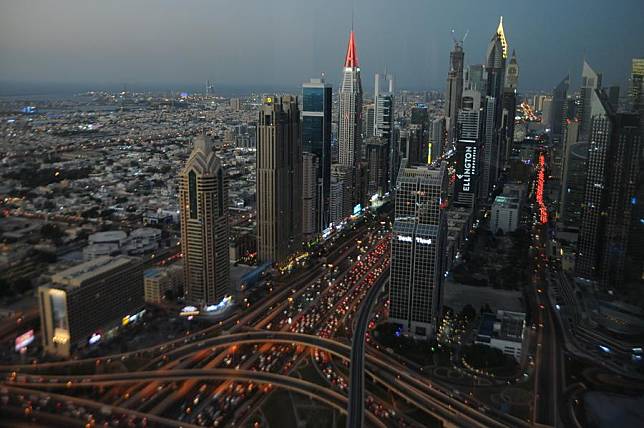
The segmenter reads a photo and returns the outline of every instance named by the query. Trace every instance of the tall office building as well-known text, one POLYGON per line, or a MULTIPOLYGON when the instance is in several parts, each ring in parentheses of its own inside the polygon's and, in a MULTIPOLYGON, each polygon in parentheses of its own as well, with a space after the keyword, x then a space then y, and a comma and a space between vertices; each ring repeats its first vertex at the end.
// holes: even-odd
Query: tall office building
POLYGON ((478 197, 481 174, 480 170, 481 140, 480 136, 481 126, 481 95, 479 91, 468 89, 463 94, 462 107, 458 114, 458 121, 456 151, 456 175, 457 179, 454 191, 454 205, 473 208, 478 197))
POLYGON ((455 137, 456 121, 458 112, 461 106, 463 83, 464 51, 461 42, 455 41, 454 46, 450 54, 450 69, 448 73, 446 94, 445 99, 445 118, 447 127, 448 141, 450 142, 454 141, 455 137))
POLYGON ((378 137, 371 137, 366 140, 367 161, 368 165, 367 171, 368 175, 367 195, 370 197, 377 194, 382 196, 389 191, 388 175, 389 161, 389 144, 385 139, 378 137))
POLYGON ((581 102, 577 113, 580 123, 580 138, 583 140, 588 140, 590 133, 592 117, 596 114, 602 114, 601 107, 599 112, 592 111, 592 106, 598 104, 593 102, 595 90, 601 89, 602 75, 595 72, 584 59, 582 71, 582 79, 580 88, 581 102))
POLYGON ((644 113, 644 58, 633 58, 631 72, 629 94, 629 102, 632 111, 644 113))
POLYGON ((488 198, 493 189, 497 179, 497 171, 499 155, 498 132, 496 125, 496 107, 497 105, 495 97, 486 96, 482 102, 483 113, 482 124, 483 155, 481 169, 481 182, 479 188, 479 198, 484 200, 488 198))
POLYGON ((519 72, 519 67, 518 62, 516 57, 516 53, 513 49, 511 57, 506 70, 505 81, 505 86, 506 90, 518 90, 519 72))
POLYGON ((362 88, 360 76, 360 70, 355 42, 355 36, 353 31, 351 31, 343 70, 343 76, 339 94, 339 131, 338 141, 339 147, 339 163, 352 168, 361 158, 362 120, 362 88))
POLYGON ((591 93, 589 104, 593 114, 590 118, 590 136, 584 202, 576 265, 576 276, 595 282, 605 289, 621 288, 623 282, 626 256, 634 209, 638 202, 635 193, 640 171, 639 157, 642 146, 642 141, 638 115, 630 113, 615 113, 612 107, 600 90, 596 90, 591 93))
POLYGON ((560 220, 564 230, 571 231, 578 231, 582 221, 582 216, 584 201, 584 193, 586 181, 588 154, 589 143, 585 142, 574 142, 566 147, 565 162, 564 168, 560 201, 560 220))
POLYGON ((553 139, 561 139, 563 134, 567 111, 567 97, 570 81, 568 74, 562 80, 553 90, 549 127, 553 139))
POLYGON ((408 128, 402 131, 405 135, 405 139, 406 145, 404 149, 404 158, 407 158, 409 164, 427 164, 428 156, 429 156, 425 129, 422 125, 410 124, 408 128))
POLYGON ((503 117, 503 92, 505 81, 505 69, 508 47, 505 36, 501 17, 499 25, 492 37, 487 50, 485 70, 487 74, 486 94, 487 96, 483 104, 484 112, 484 139, 482 172, 483 176, 480 189, 480 196, 485 199, 495 187, 502 164, 501 152, 504 134, 503 129, 504 124, 503 117))
POLYGON ((303 201, 303 237, 307 241, 313 238, 328 226, 330 219, 329 209, 330 205, 331 146, 332 120, 332 87, 321 79, 311 79, 309 83, 304 83, 302 89, 302 103, 301 122, 304 182, 302 191, 303 201))
POLYGON ((448 186, 445 162, 436 168, 431 168, 427 165, 410 165, 403 159, 397 181, 395 203, 395 218, 393 227, 390 290, 390 307, 389 316, 391 321, 400 325, 404 332, 417 336, 426 338, 434 335, 441 305, 445 258, 444 253, 447 230, 447 222, 444 210, 448 186))
POLYGON ((364 123, 365 135, 367 138, 375 135, 375 104, 371 103, 364 106, 364 123))
POLYGON ((355 167, 346 166, 338 163, 331 164, 331 179, 332 183, 331 202, 331 221, 337 225, 343 219, 350 215, 357 199, 355 192, 354 179, 354 174, 355 167))
POLYGON ((513 49, 512 54, 505 73, 505 82, 502 101, 503 114, 501 126, 501 145, 500 150, 501 154, 501 158, 500 162, 501 166, 505 165, 508 161, 511 155, 514 141, 514 130, 517 102, 517 95, 519 79, 519 68, 516 56, 516 52, 513 49))
POLYGON ((302 239, 301 233, 302 223, 302 147, 300 129, 300 115, 297 97, 285 96, 277 98, 267 96, 259 112, 257 143, 257 238, 258 260, 263 261, 281 262, 301 247, 302 239))
POLYGON ((75 349, 87 346, 92 337, 101 337, 101 333, 128 322, 130 317, 142 308, 144 304, 143 272, 142 265, 138 260, 124 256, 101 256, 53 275, 50 285, 39 287, 37 292, 39 304, 43 350, 48 353, 69 358, 75 349))
POLYGON ((180 174, 180 187, 179 191, 181 223, 181 241, 184 258, 184 284, 186 300, 191 303, 202 305, 217 303, 229 292, 228 221, 227 203, 228 199, 227 178, 221 162, 214 152, 214 141, 205 135, 195 137, 193 151, 180 174))
POLYGON ((446 122, 444 117, 440 117, 433 120, 431 124, 431 128, 429 133, 428 156, 429 154, 428 163, 432 163, 433 162, 446 152, 446 138, 447 140, 446 122))
POLYGON ((387 158, 389 163, 385 172, 388 188, 384 191, 389 191, 395 183, 391 181, 391 176, 393 176, 393 172, 398 166, 399 159, 395 150, 393 138, 394 116, 393 76, 385 74, 385 81, 387 90, 384 89, 385 85, 381 86, 381 79, 380 75, 375 73, 374 100, 375 109, 374 120, 374 135, 384 140, 389 152, 387 158))

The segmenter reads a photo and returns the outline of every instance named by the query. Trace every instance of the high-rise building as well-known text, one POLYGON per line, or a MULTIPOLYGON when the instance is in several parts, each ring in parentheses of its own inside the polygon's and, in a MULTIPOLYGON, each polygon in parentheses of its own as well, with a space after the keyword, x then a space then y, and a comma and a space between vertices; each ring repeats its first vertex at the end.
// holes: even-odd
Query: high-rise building
POLYGON ((371 103, 364 106, 364 119, 365 117, 364 123, 365 135, 367 138, 375 135, 375 104, 371 103))
POLYGON ((180 174, 180 187, 179 191, 181 224, 181 243, 184 256, 184 288, 187 301, 194 304, 205 305, 216 303, 222 300, 229 291, 228 222, 228 192, 226 175, 222 165, 214 150, 214 141, 205 135, 195 137, 193 151, 180 174))
POLYGON ((357 199, 354 182, 354 173, 355 167, 351 167, 340 164, 331 164, 331 177, 332 181, 335 185, 335 190, 332 195, 331 200, 332 210, 334 213, 331 217, 331 221, 336 224, 344 218, 350 215, 357 199))
POLYGON ((642 141, 638 116, 631 113, 616 113, 601 91, 597 89, 592 92, 588 105, 593 113, 590 119, 590 135, 583 210, 575 269, 578 277, 595 282, 605 289, 621 288, 623 282, 626 256, 634 209, 638 203, 635 193, 640 171, 639 155, 642 147, 642 141))
POLYGON ((385 91, 380 85, 381 81, 380 75, 376 73, 375 78, 374 102, 375 106, 374 123, 374 135, 385 141, 389 153, 387 157, 389 164, 385 172, 388 186, 387 192, 395 184, 391 182, 392 171, 397 168, 398 158, 396 155, 393 138, 394 116, 394 108, 393 77, 390 75, 386 75, 385 83, 388 83, 388 90, 385 91))
POLYGON ((321 79, 312 79, 307 83, 303 83, 302 94, 302 119, 301 123, 303 162, 303 173, 304 181, 302 190, 303 202, 303 237, 307 241, 313 238, 328 226, 330 219, 329 209, 330 203, 331 150, 332 116, 332 87, 321 79))
POLYGON ((446 141, 447 135, 445 117, 439 117, 432 121, 429 135, 428 154, 429 156, 427 164, 433 162, 446 152, 446 141))
POLYGON ((368 167, 367 170, 368 176, 367 195, 370 197, 376 194, 383 195, 389 191, 388 177, 389 159, 389 145, 387 141, 379 137, 371 137, 366 140, 366 146, 368 167))
MULTIPOLYGON (((584 203, 584 194, 587 172, 588 152, 589 144, 586 142, 579 142, 575 141, 566 146, 565 160, 563 172, 563 176, 560 201, 560 221, 564 229, 570 231, 578 231, 582 221, 582 215, 584 203)), ((578 125, 575 121, 573 126, 578 127, 578 125)))
POLYGON ((550 117, 551 119, 549 123, 550 131, 553 139, 561 139, 563 133, 564 125, 566 121, 567 107, 567 96, 570 80, 567 74, 562 80, 553 90, 551 107, 550 108, 550 117))
POLYGON ((85 347, 93 336, 99 338, 102 332, 129 322, 129 316, 133 315, 144 306, 143 270, 142 265, 138 260, 123 255, 114 257, 102 256, 60 272, 52 276, 50 285, 38 287, 38 293, 43 349, 48 353, 65 357, 69 357, 75 349, 85 347))
POLYGON ((518 89, 519 72, 519 68, 516 56, 516 53, 513 49, 511 57, 506 70, 505 81, 505 86, 506 90, 514 90, 518 89))
POLYGON ((353 31, 351 31, 343 70, 343 77, 339 92, 339 116, 338 120, 339 128, 338 132, 339 156, 339 163, 352 168, 357 162, 361 160, 362 118, 362 88, 360 76, 360 70, 355 42, 355 36, 353 31))
POLYGON ((481 124, 481 95, 479 91, 468 89, 463 92, 462 108, 458 114, 458 119, 456 151, 456 180, 454 192, 454 205, 473 208, 478 197, 481 174, 480 170, 481 140, 480 136, 481 124))
POLYGON ((512 152, 512 148, 514 141, 515 120, 517 103, 517 96, 519 73, 519 68, 516 56, 516 52, 513 50, 510 60, 506 69, 505 78, 505 82, 502 101, 503 115, 501 126, 501 142, 500 153, 501 157, 500 161, 501 167, 508 162, 512 152))
POLYGON ((445 99, 445 117, 449 142, 454 141, 455 137, 456 121, 458 112, 461 106, 463 83, 464 52, 461 42, 455 41, 454 46, 450 54, 450 69, 448 73, 446 94, 445 99))
POLYGON ((631 72, 629 94, 629 103, 631 107, 631 110, 644 113, 644 58, 633 58, 631 72))
POLYGON ((590 134, 591 122, 592 117, 596 114, 602 114, 601 107, 599 112, 592 111, 593 105, 597 105, 597 103, 593 103, 594 93, 596 89, 601 89, 602 75, 595 72, 584 59, 582 71, 582 79, 580 88, 581 102, 577 113, 580 123, 580 139, 587 141, 590 134))
POLYGON ((266 97, 259 113, 257 139, 257 236, 258 261, 266 261, 279 262, 284 261, 289 255, 300 248, 302 243, 302 163, 302 146, 300 130, 300 115, 297 97, 292 96, 266 97))
POLYGON ((505 36, 501 17, 498 28, 492 37, 488 46, 485 69, 487 76, 486 92, 487 96, 483 104, 484 114, 484 125, 483 130, 484 134, 483 159, 482 172, 483 176, 480 189, 480 196, 485 200, 495 187, 503 160, 501 148, 504 144, 505 127, 508 120, 503 121, 503 93, 504 89, 506 60, 508 53, 508 45, 505 36))
POLYGON ((428 150, 424 127, 422 125, 410 124, 408 128, 402 131, 405 135, 406 146, 404 152, 404 158, 407 158, 409 164, 427 164, 428 156, 428 150))
POLYGON ((441 305, 445 258, 444 253, 447 230, 445 208, 448 182, 445 162, 435 169, 426 165, 411 165, 403 158, 398 178, 395 195, 395 218, 393 227, 390 290, 390 307, 389 316, 391 321, 400 325, 403 331, 412 335, 426 338, 434 335, 441 305))

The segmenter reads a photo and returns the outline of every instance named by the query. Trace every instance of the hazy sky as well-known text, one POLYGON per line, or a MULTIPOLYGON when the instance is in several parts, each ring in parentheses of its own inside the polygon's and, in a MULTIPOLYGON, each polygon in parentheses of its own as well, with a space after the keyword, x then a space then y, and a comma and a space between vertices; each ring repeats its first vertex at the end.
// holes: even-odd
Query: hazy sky
MULTIPOLYGON (((351 0, 0 0, 0 81, 101 82, 138 84, 177 83, 200 83, 209 78, 226 85, 271 85, 291 88, 325 71, 330 82, 337 86, 351 23, 351 0)), ((470 29, 465 45, 466 64, 482 63, 488 42, 502 14, 510 49, 516 49, 520 67, 520 90, 551 88, 570 70, 575 85, 584 54, 595 69, 604 73, 604 84, 619 84, 625 81, 632 57, 644 55, 644 0, 355 0, 355 27, 358 53, 366 86, 372 86, 373 73, 387 68, 395 74, 398 87, 442 89, 445 85, 452 28, 460 35, 470 29)))

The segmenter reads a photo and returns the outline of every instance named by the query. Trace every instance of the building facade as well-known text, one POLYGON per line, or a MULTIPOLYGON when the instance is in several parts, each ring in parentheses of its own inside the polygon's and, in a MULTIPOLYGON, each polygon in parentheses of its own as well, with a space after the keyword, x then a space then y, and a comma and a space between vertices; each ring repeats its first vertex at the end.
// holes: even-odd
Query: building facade
POLYGON ((181 243, 184 256, 184 279, 186 300, 191 303, 201 305, 217 303, 227 295, 229 286, 228 227, 228 192, 226 175, 220 160, 216 155, 214 149, 214 141, 205 135, 200 135, 194 139, 194 146, 191 154, 180 175, 180 187, 179 191, 181 224, 181 243))
POLYGON ((300 115, 297 97, 284 96, 279 98, 266 97, 259 112, 258 125, 257 169, 257 236, 258 262, 282 262, 292 253, 302 247, 302 146, 300 130, 300 115))
POLYGON ((390 320, 399 325, 404 332, 419 337, 428 338, 434 335, 441 305, 441 299, 445 260, 444 253, 447 230, 447 222, 445 213, 447 190, 447 167, 445 163, 435 168, 425 165, 410 165, 403 159, 398 177, 395 196, 395 217, 393 229, 390 289, 390 320))
POLYGON ((47 353, 64 357, 70 357, 75 349, 87 346, 91 336, 104 334, 105 330, 120 325, 125 318, 134 314, 142 308, 144 303, 143 273, 142 266, 139 260, 125 256, 110 257, 103 256, 60 272, 52 276, 50 285, 38 287, 38 301, 40 316, 43 348, 47 353))
POLYGON ((302 192, 303 198, 303 238, 308 241, 319 234, 330 224, 330 186, 331 164, 332 112, 332 87, 321 79, 311 79, 309 83, 304 83, 302 89, 302 110, 301 114, 303 165, 303 172, 304 180, 302 192))

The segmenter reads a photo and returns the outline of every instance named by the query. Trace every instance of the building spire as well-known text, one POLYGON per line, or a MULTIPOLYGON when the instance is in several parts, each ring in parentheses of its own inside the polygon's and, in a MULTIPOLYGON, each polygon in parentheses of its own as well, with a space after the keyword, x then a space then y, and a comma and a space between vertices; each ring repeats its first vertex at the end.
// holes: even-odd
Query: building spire
POLYGON ((503 18, 501 15, 498 27, 496 33, 499 38, 500 39, 503 50, 503 59, 507 59, 508 53, 508 44, 504 33, 503 22, 503 18))
POLYGON ((354 68, 359 67, 358 62, 357 51, 355 45, 355 38, 353 29, 350 33, 350 36, 344 65, 345 67, 354 68))

